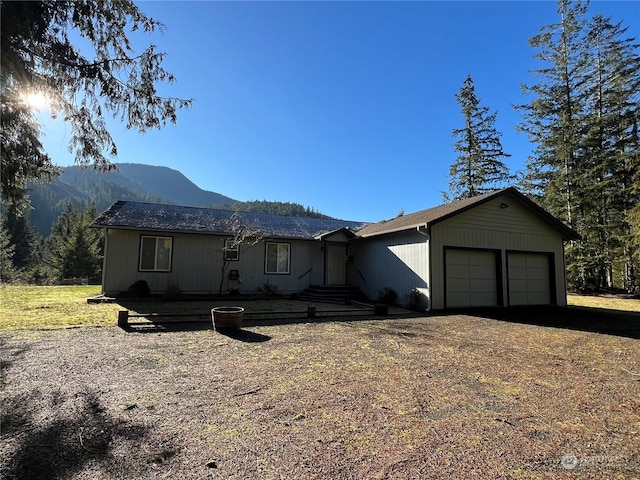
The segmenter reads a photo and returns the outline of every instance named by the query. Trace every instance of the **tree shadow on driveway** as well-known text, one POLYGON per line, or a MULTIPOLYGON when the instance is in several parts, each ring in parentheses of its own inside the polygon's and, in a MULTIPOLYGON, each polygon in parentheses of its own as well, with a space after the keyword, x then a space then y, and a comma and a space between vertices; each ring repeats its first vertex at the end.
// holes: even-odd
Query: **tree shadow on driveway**
POLYGON ((458 315, 463 314, 502 321, 566 329, 640 339, 640 313, 634 312, 578 306, 561 307, 553 306, 528 306, 524 307, 459 309, 437 312, 441 315, 458 315))
POLYGON ((112 417, 101 403, 97 393, 85 391, 72 394, 58 391, 48 394, 41 392, 31 392, 28 398, 23 395, 4 399, 2 411, 4 454, 0 464, 0 478, 15 480, 45 478, 68 478, 92 464, 106 476, 135 472, 141 465, 131 465, 132 458, 122 458, 112 453, 112 445, 129 441, 132 447, 144 437, 147 431, 145 427, 112 417), (52 408, 52 418, 45 421, 35 419, 35 413, 42 405, 43 401, 52 408))

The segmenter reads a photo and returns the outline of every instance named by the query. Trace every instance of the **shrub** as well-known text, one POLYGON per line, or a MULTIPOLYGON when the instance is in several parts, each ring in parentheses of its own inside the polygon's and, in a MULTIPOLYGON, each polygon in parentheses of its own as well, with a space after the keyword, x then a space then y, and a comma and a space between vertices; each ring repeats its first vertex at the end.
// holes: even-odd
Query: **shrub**
POLYGON ((414 288, 404 296, 405 306, 410 309, 415 310, 425 310, 428 306, 428 300, 426 296, 416 288, 414 288))
POLYGON ((269 280, 267 280, 261 287, 257 287, 257 289, 258 293, 262 296, 275 296, 277 293, 278 288, 277 285, 271 284, 269 280))
POLYGON ((379 290, 378 302, 389 305, 396 304, 397 294, 391 287, 385 287, 379 290))

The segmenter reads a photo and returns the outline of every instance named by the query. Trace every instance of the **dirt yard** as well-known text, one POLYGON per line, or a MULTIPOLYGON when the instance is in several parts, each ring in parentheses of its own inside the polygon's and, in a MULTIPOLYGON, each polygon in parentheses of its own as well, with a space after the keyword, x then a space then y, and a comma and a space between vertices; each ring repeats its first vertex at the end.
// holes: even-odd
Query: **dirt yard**
POLYGON ((116 327, 4 332, 0 335, 2 363, 0 477, 4 479, 345 479, 513 479, 640 478, 640 317, 577 309, 555 309, 512 314, 490 312, 386 319, 354 318, 250 322, 234 336, 217 333, 207 323, 133 327, 127 331, 116 327))

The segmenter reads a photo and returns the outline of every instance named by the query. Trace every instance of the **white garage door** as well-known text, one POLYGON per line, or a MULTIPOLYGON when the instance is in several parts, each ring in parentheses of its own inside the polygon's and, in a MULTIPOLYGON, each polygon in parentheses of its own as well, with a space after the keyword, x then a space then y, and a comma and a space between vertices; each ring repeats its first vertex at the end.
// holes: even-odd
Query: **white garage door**
POLYGON ((507 259, 508 267, 508 277, 509 299, 510 305, 546 305, 551 303, 551 289, 549 263, 549 256, 545 254, 519 253, 508 253, 507 259))
POLYGON ((446 249, 445 253, 446 283, 446 307, 460 307, 493 306, 498 305, 497 283, 496 276, 496 253, 489 251, 446 249))

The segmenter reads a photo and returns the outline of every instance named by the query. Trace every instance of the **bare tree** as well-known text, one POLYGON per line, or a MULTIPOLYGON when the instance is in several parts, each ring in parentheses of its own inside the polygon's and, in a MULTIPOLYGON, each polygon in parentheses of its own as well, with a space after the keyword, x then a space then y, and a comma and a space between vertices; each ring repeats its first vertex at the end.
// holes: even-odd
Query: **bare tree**
POLYGON ((239 259, 240 253, 244 252, 258 243, 263 239, 258 228, 244 224, 241 220, 238 212, 234 212, 229 221, 229 228, 230 236, 225 239, 222 251, 223 259, 221 268, 221 272, 219 288, 219 294, 222 294, 224 283, 225 275, 232 261, 239 259))

